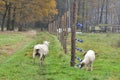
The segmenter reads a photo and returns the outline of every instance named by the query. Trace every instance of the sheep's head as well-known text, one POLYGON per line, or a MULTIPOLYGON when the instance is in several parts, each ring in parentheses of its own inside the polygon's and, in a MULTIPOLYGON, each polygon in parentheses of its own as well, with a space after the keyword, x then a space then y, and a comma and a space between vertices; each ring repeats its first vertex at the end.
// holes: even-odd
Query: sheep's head
POLYGON ((80 68, 84 67, 85 63, 84 62, 80 62, 81 67, 80 68))
POLYGON ((49 43, 51 42, 45 41, 43 43, 48 46, 49 46, 49 43))

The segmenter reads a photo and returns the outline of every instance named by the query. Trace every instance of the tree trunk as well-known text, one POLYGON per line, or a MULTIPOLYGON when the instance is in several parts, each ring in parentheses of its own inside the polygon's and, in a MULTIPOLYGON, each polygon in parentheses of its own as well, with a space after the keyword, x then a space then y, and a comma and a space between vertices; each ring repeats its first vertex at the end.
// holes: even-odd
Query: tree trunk
POLYGON ((98 6, 97 11, 98 14, 95 15, 97 15, 96 19, 97 17, 97 24, 99 24, 99 22, 100 16, 99 18, 100 14, 100 1, 98 1, 98 5, 97 8, 98 6))
POLYGON ((19 24, 18 31, 22 31, 23 26, 22 17, 22 9, 21 7, 20 14, 20 20, 19 24))
POLYGON ((18 31, 22 31, 23 30, 22 27, 24 25, 20 24, 18 28, 18 31))
MULTIPOLYGON (((106 13, 105 24, 108 24, 108 7, 109 3, 108 5, 108 0, 106 0, 106 13)), ((105 32, 107 32, 107 26, 105 26, 105 32)))
POLYGON ((8 10, 8 15, 7 24, 6 27, 7 25, 7 30, 11 30, 10 29, 11 17, 11 3, 9 3, 8 10))
POLYGON ((100 18, 99 23, 101 24, 102 23, 102 19, 104 6, 105 0, 103 0, 101 10, 100 14, 100 18))
POLYGON ((5 19, 7 14, 8 8, 8 4, 6 0, 5 3, 5 11, 3 15, 3 17, 1 27, 1 31, 4 31, 4 27, 5 19))
POLYGON ((13 15, 12 25, 11 23, 12 27, 11 31, 12 30, 14 30, 14 27, 16 14, 15 11, 16 13, 16 6, 14 6, 13 15))
POLYGON ((83 3, 82 6, 82 22, 83 28, 82 26, 81 31, 83 31, 83 29, 85 25, 84 26, 85 20, 85 0, 83 0, 82 3, 83 3))

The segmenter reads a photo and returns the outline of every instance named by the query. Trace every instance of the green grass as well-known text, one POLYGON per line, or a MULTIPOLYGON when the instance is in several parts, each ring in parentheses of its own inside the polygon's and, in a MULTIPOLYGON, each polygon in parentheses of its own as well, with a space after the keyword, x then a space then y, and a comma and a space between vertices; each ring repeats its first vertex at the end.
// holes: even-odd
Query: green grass
POLYGON ((7 44, 8 45, 16 43, 24 39, 26 37, 22 35, 21 37, 19 34, 3 34, 1 35, 0 36, 0 46, 6 45, 7 44))
MULTIPOLYGON (((119 65, 120 59, 120 46, 116 44, 119 43, 120 38, 120 34, 85 34, 77 35, 77 38, 80 38, 84 40, 84 43, 80 43, 76 42, 77 45, 76 46, 81 48, 85 51, 92 49, 96 52, 97 52, 96 56, 96 60, 93 67, 94 67, 94 70, 92 72, 86 71, 83 69, 81 70, 75 67, 70 67, 70 52, 69 52, 65 55, 61 46, 61 45, 56 37, 46 32, 42 32, 42 33, 37 34, 35 39, 32 39, 26 40, 26 42, 23 47, 22 47, 17 51, 13 54, 4 58, 4 60, 0 61, 0 80, 120 80, 120 63, 119 65), (45 63, 45 64, 40 66, 39 64, 39 60, 37 57, 36 64, 33 64, 32 53, 33 49, 33 45, 37 43, 41 43, 45 40, 46 40, 50 41, 49 52, 49 53, 46 58, 45 63)), ((76 56, 83 58, 82 53, 75 51, 77 52, 76 56)), ((70 50, 70 36, 69 34, 68 41, 68 50, 70 50)))
POLYGON ((1 61, 2 60, 6 57, 11 55, 9 54, 13 54, 15 52, 24 45, 30 41, 28 40, 32 40, 33 36, 29 35, 31 36, 28 36, 29 33, 25 32, 27 33, 22 32, 24 33, 14 32, 2 32, 4 33, 0 34, 0 63, 1 61))

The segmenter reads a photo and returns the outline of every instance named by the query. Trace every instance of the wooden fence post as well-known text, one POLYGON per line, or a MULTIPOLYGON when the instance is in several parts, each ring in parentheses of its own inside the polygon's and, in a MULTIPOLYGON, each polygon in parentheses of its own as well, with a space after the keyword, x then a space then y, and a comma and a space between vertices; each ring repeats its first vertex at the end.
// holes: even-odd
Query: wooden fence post
POLYGON ((73 25, 71 31, 71 59, 70 64, 73 68, 75 64, 75 49, 76 45, 75 44, 76 30, 76 23, 77 19, 76 15, 77 17, 77 12, 76 8, 77 0, 74 0, 73 7, 73 25))

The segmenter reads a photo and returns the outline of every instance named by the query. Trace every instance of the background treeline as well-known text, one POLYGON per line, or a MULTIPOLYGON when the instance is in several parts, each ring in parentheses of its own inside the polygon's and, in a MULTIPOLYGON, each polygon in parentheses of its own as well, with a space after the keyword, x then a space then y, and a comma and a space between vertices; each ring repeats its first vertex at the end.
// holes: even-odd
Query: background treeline
MULTIPOLYGON (((5 27, 8 30, 14 30, 15 27, 17 27, 19 31, 23 30, 25 28, 33 27, 33 26, 37 27, 46 28, 48 27, 48 24, 58 19, 58 16, 61 17, 69 10, 68 1, 70 1, 70 9, 71 13, 70 18, 71 16, 71 21, 72 22, 73 7, 73 1, 75 0, 0 0, 0 22, 1 30, 3 31, 5 27)), ((77 21, 83 24, 83 26, 82 30, 85 31, 89 31, 89 29, 95 29, 100 30, 98 29, 103 29, 104 32, 113 28, 119 32, 120 30, 120 1, 118 0, 77 0, 77 21), (98 26, 97 27, 97 28, 94 27, 98 26)))
POLYGON ((1 29, 3 32, 6 27, 6 30, 10 30, 10 31, 14 30, 17 25, 19 31, 22 31, 25 27, 29 26, 28 27, 34 26, 37 21, 38 23, 38 21, 42 23, 47 24, 51 21, 52 21, 53 18, 56 13, 57 15, 56 2, 55 0, 0 0, 0 21, 1 29))
MULTIPOLYGON (((110 31, 108 30, 114 31, 112 30, 119 32, 120 32, 120 1, 118 0, 77 0, 77 15, 78 13, 77 18, 77 22, 79 22, 83 24, 83 29, 81 30, 85 31, 89 31, 91 28, 91 30, 95 30, 95 29, 99 31, 100 30, 104 31, 105 32, 110 31)), ((73 1, 75 0, 57 0, 57 3, 59 3, 57 6, 59 12, 59 16, 60 14, 64 14, 66 12, 70 9, 67 8, 67 11, 66 10, 66 5, 68 6, 68 1, 70 1, 70 4, 71 18, 73 13, 74 13, 73 10, 73 1)), ((71 20, 72 22, 72 17, 71 20)))

